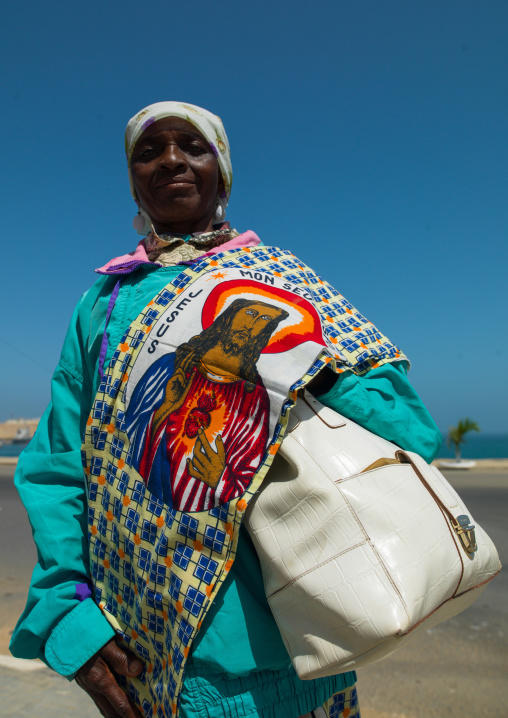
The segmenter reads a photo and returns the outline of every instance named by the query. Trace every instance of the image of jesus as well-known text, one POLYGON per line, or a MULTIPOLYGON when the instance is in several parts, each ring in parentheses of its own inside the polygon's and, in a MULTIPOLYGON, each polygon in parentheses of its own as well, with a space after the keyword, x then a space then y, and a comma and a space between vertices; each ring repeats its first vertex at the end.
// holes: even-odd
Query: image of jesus
POLYGON ((289 316, 287 311, 269 303, 237 298, 215 320, 208 328, 178 347, 177 352, 163 355, 146 370, 133 392, 126 415, 133 465, 143 479, 151 493, 168 505, 183 511, 202 511, 227 502, 245 492, 262 460, 269 440, 270 405, 268 395, 256 366, 259 357, 279 323, 289 316))

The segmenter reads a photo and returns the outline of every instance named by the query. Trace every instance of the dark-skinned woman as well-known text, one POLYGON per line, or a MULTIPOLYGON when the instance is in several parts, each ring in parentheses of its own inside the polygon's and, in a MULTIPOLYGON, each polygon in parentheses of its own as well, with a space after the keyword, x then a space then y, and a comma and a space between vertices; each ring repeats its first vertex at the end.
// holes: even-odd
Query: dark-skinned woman
POLYGON ((126 146, 131 189, 139 210, 134 225, 143 238, 134 251, 109 261, 76 307, 52 384, 52 399, 34 438, 17 463, 16 484, 29 514, 39 554, 26 606, 13 635, 11 649, 15 656, 41 659, 59 673, 74 678, 89 693, 105 716, 148 716, 296 718, 312 711, 339 718, 358 714, 354 672, 304 682, 297 678, 265 598, 259 562, 241 521, 251 495, 258 488, 281 441, 295 390, 307 383, 322 402, 378 434, 431 460, 442 441, 437 428, 406 378, 406 357, 329 285, 284 248, 266 247, 252 231, 238 232, 223 221, 233 182, 228 141, 220 118, 194 105, 165 101, 143 109, 127 125, 126 146))

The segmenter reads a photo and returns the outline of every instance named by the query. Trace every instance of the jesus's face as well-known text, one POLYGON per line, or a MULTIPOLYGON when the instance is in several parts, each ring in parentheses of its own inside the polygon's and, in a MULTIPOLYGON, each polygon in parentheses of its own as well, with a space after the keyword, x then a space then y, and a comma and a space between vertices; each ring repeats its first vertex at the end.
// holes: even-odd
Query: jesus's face
POLYGON ((280 316, 281 310, 276 307, 261 303, 254 303, 243 307, 237 311, 232 320, 227 336, 222 339, 221 343, 226 353, 235 355, 241 352, 250 343, 255 342, 260 333, 264 330, 268 323, 280 316))

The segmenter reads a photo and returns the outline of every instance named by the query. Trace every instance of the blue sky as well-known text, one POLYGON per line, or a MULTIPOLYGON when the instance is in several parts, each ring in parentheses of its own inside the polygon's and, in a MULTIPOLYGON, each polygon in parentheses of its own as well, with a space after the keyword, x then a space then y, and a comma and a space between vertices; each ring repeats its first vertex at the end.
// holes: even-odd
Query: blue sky
POLYGON ((0 31, 3 81, 2 246, 0 341, 0 418, 40 416, 49 400, 49 384, 74 304, 94 279, 93 269, 114 256, 134 248, 138 238, 131 225, 135 207, 130 197, 122 147, 126 121, 146 104, 171 98, 204 106, 222 116, 232 147, 234 178, 228 218, 238 230, 254 229, 266 243, 289 248, 328 280, 412 358, 411 380, 442 430, 468 414, 486 432, 508 432, 507 331, 507 223, 508 5, 503 1, 317 0, 313 2, 173 2, 43 3, 31 1, 6 6, 0 31))

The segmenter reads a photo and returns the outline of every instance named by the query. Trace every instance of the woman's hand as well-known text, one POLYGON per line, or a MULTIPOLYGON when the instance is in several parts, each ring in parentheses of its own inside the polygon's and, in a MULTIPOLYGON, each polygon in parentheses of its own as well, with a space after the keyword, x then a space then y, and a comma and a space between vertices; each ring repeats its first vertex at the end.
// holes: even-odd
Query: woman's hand
POLYGON ((137 676, 143 671, 143 664, 138 658, 120 648, 113 638, 83 665, 76 674, 75 679, 77 684, 93 699, 101 714, 107 718, 142 718, 141 714, 133 703, 119 686, 112 672, 125 676, 137 676))

